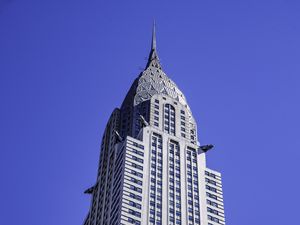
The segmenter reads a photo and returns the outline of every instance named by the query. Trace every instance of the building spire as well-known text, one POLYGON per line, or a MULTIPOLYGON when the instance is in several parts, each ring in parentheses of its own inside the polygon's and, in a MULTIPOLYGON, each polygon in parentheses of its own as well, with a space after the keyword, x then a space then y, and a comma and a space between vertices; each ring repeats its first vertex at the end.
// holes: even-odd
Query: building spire
POLYGON ((158 56, 156 46, 156 25, 154 20, 153 25, 152 34, 151 49, 148 59, 147 65, 146 68, 150 66, 151 64, 151 63, 156 67, 161 69, 161 65, 160 65, 158 56))
POLYGON ((156 33, 155 20, 153 22, 152 39, 152 43, 151 50, 156 50, 156 33))

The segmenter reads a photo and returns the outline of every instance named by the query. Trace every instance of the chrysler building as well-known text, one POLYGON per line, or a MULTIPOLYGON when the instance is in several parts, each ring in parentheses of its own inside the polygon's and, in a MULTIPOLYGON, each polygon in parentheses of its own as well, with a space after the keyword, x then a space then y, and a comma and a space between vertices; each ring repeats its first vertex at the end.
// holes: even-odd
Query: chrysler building
POLYGON ((190 108, 184 95, 176 84, 167 76, 163 70, 157 53, 155 27, 153 27, 151 51, 145 68, 133 82, 121 106, 114 109, 107 123, 102 139, 97 177, 95 184, 84 192, 91 195, 91 202, 89 211, 84 221, 84 225, 127 225, 131 224, 144 225, 211 225, 225 224, 221 176, 220 173, 206 167, 206 153, 214 146, 210 145, 200 145, 197 134, 197 125, 190 108))

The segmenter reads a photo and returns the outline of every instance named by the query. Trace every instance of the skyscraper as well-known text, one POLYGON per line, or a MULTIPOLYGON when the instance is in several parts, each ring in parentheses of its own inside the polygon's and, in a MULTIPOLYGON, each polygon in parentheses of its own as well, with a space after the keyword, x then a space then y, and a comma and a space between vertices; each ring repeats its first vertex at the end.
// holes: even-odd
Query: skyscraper
POLYGON ((95 185, 86 191, 92 198, 89 212, 83 225, 113 225, 117 224, 166 225, 180 224, 185 225, 206 225, 225 224, 221 178, 221 174, 206 167, 206 153, 213 145, 200 146, 197 135, 197 125, 184 95, 177 86, 163 71, 157 54, 155 28, 153 27, 152 44, 147 64, 143 72, 135 79, 120 108, 116 108, 112 113, 106 127, 102 140, 100 158, 97 179, 95 185))

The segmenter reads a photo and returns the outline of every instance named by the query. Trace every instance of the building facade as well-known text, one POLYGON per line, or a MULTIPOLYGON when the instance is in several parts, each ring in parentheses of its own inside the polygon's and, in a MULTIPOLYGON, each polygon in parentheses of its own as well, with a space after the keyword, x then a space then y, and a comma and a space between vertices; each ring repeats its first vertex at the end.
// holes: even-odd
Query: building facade
POLYGON ((163 71, 157 54, 155 28, 153 30, 151 51, 145 69, 134 81, 120 108, 114 110, 107 124, 102 140, 100 158, 96 184, 85 192, 91 195, 91 205, 83 225, 116 225, 120 224, 155 225, 210 225, 225 224, 222 190, 221 174, 206 167, 206 153, 212 146, 200 146, 197 136, 197 125, 184 95, 177 86, 163 71))

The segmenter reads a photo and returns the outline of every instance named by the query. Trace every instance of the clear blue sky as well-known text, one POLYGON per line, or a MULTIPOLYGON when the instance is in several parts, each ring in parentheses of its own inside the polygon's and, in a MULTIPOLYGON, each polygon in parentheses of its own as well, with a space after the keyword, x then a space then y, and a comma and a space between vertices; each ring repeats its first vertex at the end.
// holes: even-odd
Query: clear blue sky
POLYGON ((223 172, 225 208, 228 225, 279 225, 294 224, 299 211, 300 131, 300 101, 300 2, 295 0, 253 0, 141 1, 61 0, 0 0, 0 138, 1 142, 0 161, 0 223, 12 225, 68 225, 81 224, 89 208, 89 197, 82 192, 95 182, 99 154, 100 140, 107 120, 114 107, 119 106, 131 83, 145 65, 150 46, 152 20, 157 21, 157 42, 159 54, 165 71, 179 86, 185 94, 198 124, 201 144, 212 143, 217 147, 208 154, 208 166, 223 172))

